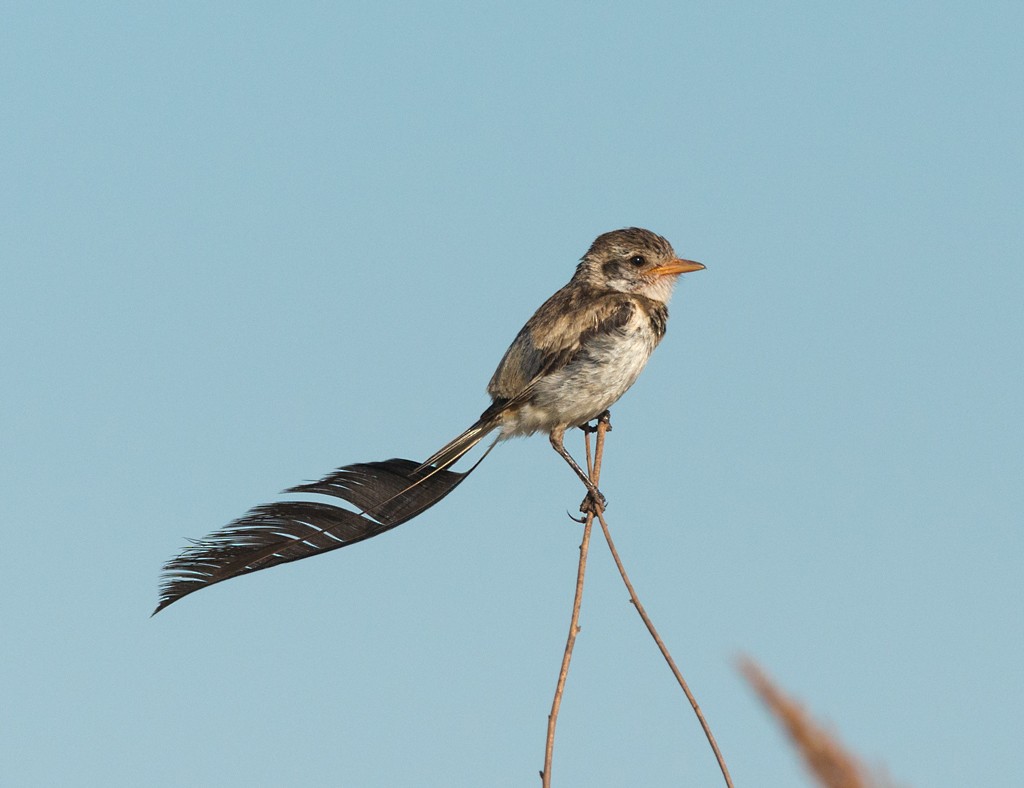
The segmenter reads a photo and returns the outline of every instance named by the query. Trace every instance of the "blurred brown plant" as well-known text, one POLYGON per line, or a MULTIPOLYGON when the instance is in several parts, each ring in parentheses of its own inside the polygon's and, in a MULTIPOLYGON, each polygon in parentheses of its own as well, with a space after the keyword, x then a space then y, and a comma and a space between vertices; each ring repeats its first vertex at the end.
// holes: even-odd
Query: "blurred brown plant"
POLYGON ((834 732, 827 730, 812 718, 800 703, 785 695, 781 690, 755 662, 747 657, 740 657, 738 668, 757 693, 767 708, 786 730, 809 770, 819 785, 825 788, 890 788, 893 784, 886 779, 872 775, 853 754, 848 751, 838 740, 834 732))

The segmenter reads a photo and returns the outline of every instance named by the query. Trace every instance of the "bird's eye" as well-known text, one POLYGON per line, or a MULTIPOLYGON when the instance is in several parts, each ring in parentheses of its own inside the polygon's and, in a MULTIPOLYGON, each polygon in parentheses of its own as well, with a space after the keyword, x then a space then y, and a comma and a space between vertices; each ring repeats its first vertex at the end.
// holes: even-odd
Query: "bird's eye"
POLYGON ((636 255, 631 257, 629 261, 632 265, 638 267, 643 266, 646 262, 645 258, 641 255, 636 255))

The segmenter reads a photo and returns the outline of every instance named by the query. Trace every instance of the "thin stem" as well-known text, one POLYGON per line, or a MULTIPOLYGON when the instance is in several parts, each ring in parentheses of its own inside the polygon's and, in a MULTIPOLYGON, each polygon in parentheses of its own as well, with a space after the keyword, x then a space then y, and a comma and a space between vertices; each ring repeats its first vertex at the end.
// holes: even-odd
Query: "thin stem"
POLYGON ((630 596, 630 600, 639 614, 689 701, 704 731, 706 737, 714 753, 727 786, 733 788, 733 784, 723 756, 696 699, 674 661, 636 594, 618 554, 602 511, 599 510, 597 514, 606 540, 613 558, 630 596))
MULTIPOLYGON (((575 593, 569 630, 547 728, 544 767, 540 773, 543 788, 551 788, 551 771, 556 724, 576 637, 579 631, 579 619, 585 575, 586 564, 594 517, 593 510, 586 515, 583 538, 581 543, 575 593)), ((589 432, 585 432, 585 439, 588 473, 595 486, 599 483, 601 462, 605 434, 610 427, 606 413, 598 421, 595 460, 591 461, 589 432)))

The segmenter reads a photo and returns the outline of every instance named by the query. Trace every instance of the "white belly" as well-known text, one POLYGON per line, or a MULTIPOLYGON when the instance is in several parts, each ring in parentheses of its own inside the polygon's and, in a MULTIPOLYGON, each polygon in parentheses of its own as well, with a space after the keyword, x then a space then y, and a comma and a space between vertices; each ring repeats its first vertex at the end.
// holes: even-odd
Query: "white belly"
POLYGON ((529 400, 521 407, 504 415, 501 428, 503 438, 529 434, 540 431, 549 432, 556 427, 570 427, 580 425, 595 418, 619 399, 633 384, 646 364, 657 342, 654 332, 644 325, 625 335, 614 333, 592 341, 584 352, 568 366, 538 381, 529 400))

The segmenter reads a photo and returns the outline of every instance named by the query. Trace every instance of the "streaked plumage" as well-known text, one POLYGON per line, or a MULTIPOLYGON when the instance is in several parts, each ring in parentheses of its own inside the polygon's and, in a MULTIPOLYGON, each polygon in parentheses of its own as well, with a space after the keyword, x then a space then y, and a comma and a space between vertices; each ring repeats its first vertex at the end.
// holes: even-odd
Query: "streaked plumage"
POLYGON ((361 509, 358 513, 333 505, 292 501, 259 506, 221 530, 191 546, 165 566, 158 611, 192 591, 232 577, 331 550, 374 536, 414 517, 443 498, 477 466, 458 474, 447 469, 496 429, 500 440, 542 431, 589 489, 583 508, 605 505, 603 497, 563 447, 565 430, 588 423, 608 409, 632 386, 665 332, 668 316, 667 303, 678 275, 704 266, 677 258, 667 240, 645 229, 629 228, 600 235, 581 260, 572 279, 541 306, 520 331, 499 364, 487 388, 493 401, 476 423, 421 464, 400 459, 346 466, 319 481, 295 487, 284 492, 325 494, 340 498, 361 509))

